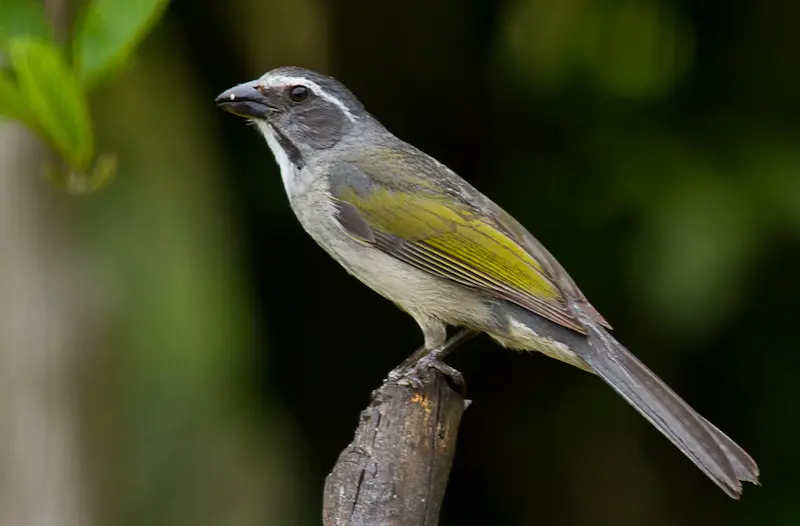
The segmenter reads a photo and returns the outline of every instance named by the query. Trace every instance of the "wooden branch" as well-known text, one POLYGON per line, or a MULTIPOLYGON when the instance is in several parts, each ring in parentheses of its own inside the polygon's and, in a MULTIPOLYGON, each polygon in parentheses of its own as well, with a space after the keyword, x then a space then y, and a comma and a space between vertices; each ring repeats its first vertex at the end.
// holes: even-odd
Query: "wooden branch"
POLYGON ((436 526, 455 450, 458 429, 462 415, 468 404, 463 397, 462 388, 451 386, 449 377, 434 368, 424 368, 397 381, 387 380, 373 395, 372 403, 362 412, 354 440, 341 454, 334 468, 326 480, 323 505, 323 521, 325 526, 436 526))

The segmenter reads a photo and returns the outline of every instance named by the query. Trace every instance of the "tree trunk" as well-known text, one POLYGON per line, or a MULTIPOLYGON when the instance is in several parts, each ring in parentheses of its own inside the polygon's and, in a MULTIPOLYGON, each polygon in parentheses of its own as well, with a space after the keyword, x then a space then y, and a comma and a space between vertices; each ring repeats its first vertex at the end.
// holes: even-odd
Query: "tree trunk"
POLYGON ((38 140, 19 126, 0 122, 0 524, 11 526, 87 526, 90 522, 84 500, 85 494, 79 456, 74 365, 80 358, 77 329, 81 326, 83 296, 70 288, 76 284, 71 257, 68 222, 63 205, 64 195, 41 176, 46 152, 38 140))
MULTIPOLYGON (((437 526, 455 451, 459 424, 468 403, 464 398, 464 385, 460 373, 452 369, 443 374, 447 366, 435 368, 423 364, 424 349, 420 349, 393 372, 380 388, 374 392, 371 403, 362 413, 354 439, 342 453, 326 481, 323 499, 323 522, 325 526, 437 526), (455 388, 451 385, 454 375, 460 385, 455 388)), ((463 329, 446 342, 440 354, 440 360, 477 334, 473 330, 463 329)))

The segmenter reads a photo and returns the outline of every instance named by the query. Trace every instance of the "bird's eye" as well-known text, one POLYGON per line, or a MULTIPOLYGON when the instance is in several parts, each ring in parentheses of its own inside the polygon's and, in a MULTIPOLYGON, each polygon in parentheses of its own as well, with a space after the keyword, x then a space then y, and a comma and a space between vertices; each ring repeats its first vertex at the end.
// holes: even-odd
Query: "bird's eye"
POLYGON ((301 102, 307 99, 309 95, 309 90, 306 86, 300 85, 296 85, 289 88, 288 95, 290 99, 294 102, 301 102))

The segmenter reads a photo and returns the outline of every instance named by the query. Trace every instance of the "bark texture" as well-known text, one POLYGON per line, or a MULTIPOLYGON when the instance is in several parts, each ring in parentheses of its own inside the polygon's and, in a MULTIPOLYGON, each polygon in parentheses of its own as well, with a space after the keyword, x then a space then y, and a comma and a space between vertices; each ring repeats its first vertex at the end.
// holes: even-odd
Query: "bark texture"
POLYGON ((398 381, 387 381, 374 393, 370 405, 362 412, 354 440, 341 454, 325 485, 323 509, 324 526, 433 526, 437 524, 455 451, 457 434, 462 415, 467 405, 459 387, 451 385, 449 378, 436 369, 428 368, 416 373, 412 382, 405 378, 398 381))

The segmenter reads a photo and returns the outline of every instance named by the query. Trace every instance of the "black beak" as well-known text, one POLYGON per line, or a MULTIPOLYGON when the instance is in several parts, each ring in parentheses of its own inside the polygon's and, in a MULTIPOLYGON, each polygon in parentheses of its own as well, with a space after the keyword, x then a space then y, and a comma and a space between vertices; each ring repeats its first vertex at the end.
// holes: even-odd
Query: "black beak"
POLYGON ((227 90, 221 94, 215 99, 215 103, 223 109, 233 114, 247 118, 262 119, 266 119, 269 114, 275 110, 274 106, 269 104, 266 97, 256 88, 257 84, 253 82, 241 84, 227 90))

